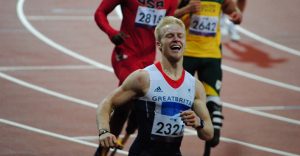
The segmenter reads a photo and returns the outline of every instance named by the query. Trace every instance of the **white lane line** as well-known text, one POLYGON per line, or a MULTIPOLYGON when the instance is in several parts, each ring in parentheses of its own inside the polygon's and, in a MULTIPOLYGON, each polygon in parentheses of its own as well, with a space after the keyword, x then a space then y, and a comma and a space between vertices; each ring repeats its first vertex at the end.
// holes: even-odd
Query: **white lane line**
MULTIPOLYGON (((75 136, 77 137, 72 137, 80 140, 95 141, 99 139, 99 136, 75 136)), ((132 134, 131 136, 130 134, 130 138, 135 138, 138 136, 136 134, 132 134)), ((120 134, 119 137, 120 138, 124 138, 124 134, 120 134)))
POLYGON ((66 21, 68 20, 69 22, 70 20, 72 21, 77 20, 75 21, 80 20, 80 21, 85 20, 83 21, 87 20, 89 21, 93 20, 93 17, 91 16, 41 16, 29 15, 31 16, 27 16, 27 19, 31 21, 54 21, 52 20, 59 21, 59 20, 66 21))
POLYGON ((6 67, 4 66, 0 67, 0 72, 9 71, 30 71, 35 70, 33 71, 40 70, 72 70, 78 70, 97 69, 99 69, 94 66, 88 65, 60 65, 56 66, 12 66, 14 67, 10 66, 6 67))
POLYGON ((264 112, 255 110, 249 108, 243 107, 233 104, 225 102, 223 102, 223 106, 229 108, 237 110, 242 112, 246 112, 247 113, 256 115, 272 119, 284 122, 291 123, 291 124, 300 125, 300 121, 298 120, 292 119, 285 117, 277 115, 264 112))
POLYGON ((90 9, 76 8, 72 9, 66 8, 54 8, 50 10, 52 12, 50 13, 59 14, 91 14, 95 11, 94 9, 90 9))
MULTIPOLYGON (((29 15, 31 16, 27 16, 27 19, 31 21, 93 21, 94 19, 94 17, 92 16, 61 16, 63 15, 57 16, 51 15, 45 16, 41 16, 29 15)), ((119 20, 119 17, 117 16, 110 16, 112 15, 108 16, 108 19, 111 20, 119 20)))
POLYGON ((300 56, 300 51, 290 48, 280 44, 274 42, 268 39, 262 37, 249 31, 245 29, 240 26, 237 26, 237 30, 247 36, 253 39, 263 43, 270 46, 271 47, 278 49, 284 52, 285 52, 298 56, 300 56))
POLYGON ((80 140, 93 141, 95 141, 99 139, 99 137, 97 136, 75 136, 77 137, 72 137, 72 138, 80 140))
MULTIPOLYGON (((299 156, 299 155, 292 153, 287 152, 280 150, 275 149, 263 146, 253 144, 245 142, 238 140, 228 138, 224 137, 220 137, 220 140, 228 143, 233 143, 245 146, 253 149, 267 152, 281 155, 290 156, 299 156)), ((197 135, 197 132, 195 130, 189 129, 186 128, 185 130, 196 135, 197 135)))
MULTIPOLYGON (((88 146, 97 148, 98 146, 98 144, 92 143, 85 141, 70 137, 60 134, 44 130, 33 127, 26 125, 15 122, 8 120, 0 118, 0 122, 4 124, 6 124, 15 127, 27 130, 33 132, 34 132, 48 136, 63 140, 72 142, 77 143, 88 146)), ((128 155, 128 152, 122 150, 118 150, 117 152, 124 155, 128 155)))
POLYGON ((292 85, 285 83, 277 81, 267 78, 250 73, 246 72, 243 71, 235 68, 230 67, 230 66, 223 65, 221 66, 224 71, 227 71, 244 77, 255 80, 262 82, 279 87, 300 92, 300 87, 296 86, 297 85, 292 85))
POLYGON ((45 135, 60 139, 77 143, 93 147, 98 147, 98 145, 93 143, 88 142, 73 138, 63 135, 40 129, 36 128, 26 125, 15 122, 1 118, 0 117, 0 122, 4 124, 19 128, 34 132, 45 135))
POLYGON ((73 97, 62 94, 59 93, 42 87, 32 84, 29 83, 19 79, 13 77, 8 75, 1 72, 0 73, 0 77, 1 77, 14 83, 18 84, 27 88, 29 88, 35 90, 39 92, 45 93, 45 94, 60 98, 69 101, 74 102, 74 103, 90 107, 95 108, 97 108, 97 105, 93 103, 85 101, 80 99, 74 98, 73 97))
POLYGON ((298 110, 300 109, 300 105, 296 105, 292 106, 264 106, 250 107, 246 107, 253 110, 266 111, 281 110, 298 110))
POLYGON ((281 155, 286 156, 298 156, 300 155, 284 151, 271 148, 262 146, 249 143, 248 143, 241 141, 228 138, 224 137, 221 137, 220 140, 221 140, 228 143, 233 143, 245 146, 251 148, 258 150, 259 150, 272 153, 281 155))
MULTIPOLYGON (((74 137, 71 138, 73 138, 81 140, 92 141, 97 141, 99 137, 97 136, 78 136, 74 137)), ((195 135, 194 133, 190 133, 190 131, 186 131, 185 129, 184 134, 184 136, 195 136, 195 135)), ((136 132, 135 134, 131 134, 130 137, 131 138, 136 138, 137 136, 136 132)), ((124 138, 124 134, 120 134, 119 137, 120 138, 124 138)))
POLYGON ((120 5, 118 5, 115 9, 116 12, 120 20, 121 19, 123 18, 123 16, 120 5))
POLYGON ((58 50, 58 51, 82 61, 88 64, 93 65, 101 69, 111 72, 113 72, 113 70, 112 68, 105 65, 99 63, 93 60, 83 56, 66 48, 61 45, 58 44, 52 40, 48 38, 34 28, 28 21, 25 16, 24 12, 23 7, 25 0, 18 0, 17 7, 17 14, 22 24, 33 34, 39 39, 52 47, 58 50))
MULTIPOLYGON (((11 126, 23 129, 41 134, 59 139, 72 142, 77 143, 88 146, 97 148, 98 146, 98 144, 92 143, 74 138, 70 137, 60 134, 44 130, 40 129, 30 126, 22 124, 8 120, 0 118, 0 122, 11 126)), ((291 153, 274 149, 266 147, 248 143, 242 141, 221 137, 220 139, 225 142, 232 143, 234 143, 248 147, 258 150, 269 152, 271 153, 284 155, 289 156, 298 156, 295 154, 291 153)), ((123 150, 117 150, 117 151, 119 154, 128 155, 128 152, 123 150)), ((192 134, 197 135, 195 130, 185 129, 187 131, 192 134)))
MULTIPOLYGON (((19 0, 17 6, 17 10, 18 16, 23 25, 34 35, 42 41, 61 52, 65 54, 80 60, 91 65, 93 65, 101 69, 111 72, 114 70, 110 67, 95 61, 89 58, 83 56, 64 47, 58 44, 52 40, 48 38, 34 28, 27 20, 24 13, 23 7, 25 0, 19 0)), ((242 75, 248 78, 253 79, 259 81, 266 82, 269 84, 281 87, 298 91, 300 91, 300 87, 269 79, 261 77, 256 76, 252 74, 245 72, 241 72, 240 70, 227 66, 222 65, 222 67, 229 72, 236 73, 240 75, 242 75), (267 81, 270 80, 272 81, 267 81)), ((118 14, 120 14, 120 11, 117 11, 118 14)))

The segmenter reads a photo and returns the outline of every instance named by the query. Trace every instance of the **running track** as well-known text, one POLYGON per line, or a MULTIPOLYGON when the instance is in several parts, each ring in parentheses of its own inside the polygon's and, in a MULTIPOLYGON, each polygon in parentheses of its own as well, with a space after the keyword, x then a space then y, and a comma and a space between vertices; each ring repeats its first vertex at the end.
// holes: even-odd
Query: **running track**
MULTIPOLYGON (((0 155, 52 155, 76 155, 80 156, 93 154, 97 145, 97 133, 95 121, 95 107, 110 91, 116 87, 117 81, 110 66, 110 54, 113 47, 104 33, 97 28, 92 16, 100 1, 91 1, 51 0, 0 0, 0 136, 0 155)), ((248 2, 242 26, 239 30, 243 33, 241 42, 237 43, 230 42, 228 38, 224 37, 224 56, 223 63, 224 75, 222 95, 224 106, 225 123, 220 145, 212 151, 215 156, 241 156, 300 155, 300 70, 298 69, 300 60, 300 12, 298 8, 300 1, 296 0, 291 0, 287 3, 271 0, 252 0, 248 2)), ((194 156, 201 155, 203 150, 203 142, 198 139, 192 129, 187 129, 182 148, 183 155, 194 156)), ((121 24, 117 12, 113 12, 109 17, 112 24, 117 27, 121 24)), ((131 141, 118 155, 125 155, 131 141)))

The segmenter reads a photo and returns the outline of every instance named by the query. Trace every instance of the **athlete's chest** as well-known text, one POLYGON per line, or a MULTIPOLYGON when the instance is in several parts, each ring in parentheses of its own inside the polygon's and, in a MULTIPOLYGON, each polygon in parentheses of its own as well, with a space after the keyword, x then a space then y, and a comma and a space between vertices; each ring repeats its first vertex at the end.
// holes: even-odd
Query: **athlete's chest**
POLYGON ((143 7, 155 9, 165 9, 169 7, 171 2, 171 0, 128 0, 127 2, 126 0, 127 5, 125 6, 129 6, 128 7, 134 10, 139 7, 143 7))
POLYGON ((138 26, 146 27, 150 27, 154 28, 162 18, 166 16, 171 8, 171 5, 174 5, 173 3, 171 4, 171 0, 129 0, 125 2, 124 2, 123 9, 124 14, 128 16, 126 17, 135 20, 135 25, 138 26))
POLYGON ((136 0, 139 5, 142 6, 150 8, 155 8, 160 9, 164 8, 165 4, 165 0, 136 0))

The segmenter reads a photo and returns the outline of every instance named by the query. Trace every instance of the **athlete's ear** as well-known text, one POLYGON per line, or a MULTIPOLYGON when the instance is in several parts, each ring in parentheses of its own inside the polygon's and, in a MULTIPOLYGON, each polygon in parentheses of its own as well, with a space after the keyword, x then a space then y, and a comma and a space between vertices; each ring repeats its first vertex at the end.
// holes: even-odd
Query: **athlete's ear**
POLYGON ((161 43, 158 41, 156 41, 156 44, 159 50, 162 51, 161 43))

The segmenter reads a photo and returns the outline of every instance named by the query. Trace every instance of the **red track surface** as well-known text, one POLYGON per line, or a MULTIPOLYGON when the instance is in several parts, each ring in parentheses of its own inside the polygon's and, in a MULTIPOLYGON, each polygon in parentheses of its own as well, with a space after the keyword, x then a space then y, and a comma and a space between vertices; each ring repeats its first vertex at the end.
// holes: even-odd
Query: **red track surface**
MULTIPOLYGON (((117 86, 117 80, 112 72, 101 69, 96 69, 92 65, 65 54, 60 50, 50 46, 36 37, 31 31, 22 24, 16 9, 17 3, 23 1, 0 0, 0 133, 0 155, 47 155, 51 156, 72 155, 93 155, 95 147, 84 145, 38 133, 32 129, 19 128, 15 123, 21 124, 70 137, 87 136, 97 136, 94 104, 98 103, 112 90, 117 86), (55 96, 49 90, 54 91, 60 96, 64 95, 84 101, 71 101, 55 96), (48 90, 37 90, 28 85, 28 83, 48 90), (85 102, 90 102, 91 106, 80 105, 85 102), (16 83, 16 79, 26 81, 22 83, 16 83), (46 67, 51 68, 36 69, 32 67, 46 67), (74 69, 64 69, 70 65, 74 69), (6 123, 9 121, 16 122, 11 124, 6 123), (22 67, 18 71, 15 67, 22 67)), ((222 133, 222 141, 218 147, 211 152, 216 156, 233 156, 300 155, 300 111, 300 74, 299 65, 300 59, 299 50, 294 55, 251 38, 246 35, 242 35, 241 43, 233 43, 224 37, 224 76, 222 96, 224 103, 225 124, 222 133), (264 82, 233 73, 228 67, 233 68, 262 77, 288 84, 286 88, 270 84, 269 80, 264 82), (289 109, 265 110, 255 110, 254 114, 239 110, 248 107, 259 107, 261 106, 269 106, 273 108, 277 106, 285 106, 289 109), (279 120, 272 117, 265 117, 263 113, 273 114, 277 117, 284 117, 288 120, 279 120), (240 142, 256 145, 251 147, 240 142), (233 109, 231 104, 238 106, 238 109, 233 109)), ((24 9, 25 19, 39 32, 57 44, 83 56, 110 67, 110 56, 113 46, 103 32, 99 30, 93 20, 92 14, 100 2, 94 0, 90 1, 53 0, 27 0, 20 8, 24 9), (62 17, 75 17, 75 19, 62 19, 62 17)), ((270 0, 250 0, 247 6, 242 27, 252 32, 292 49, 300 50, 300 13, 298 9, 300 1, 292 0, 285 2, 270 0)), ((201 156, 203 149, 203 142, 193 135, 187 135, 182 145, 183 156, 201 156)), ((115 11, 111 16, 111 23, 117 27, 120 21, 115 11)), ((97 141, 88 140, 96 145, 97 141)), ((132 140, 124 149, 127 150, 132 140)))

